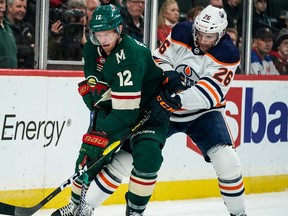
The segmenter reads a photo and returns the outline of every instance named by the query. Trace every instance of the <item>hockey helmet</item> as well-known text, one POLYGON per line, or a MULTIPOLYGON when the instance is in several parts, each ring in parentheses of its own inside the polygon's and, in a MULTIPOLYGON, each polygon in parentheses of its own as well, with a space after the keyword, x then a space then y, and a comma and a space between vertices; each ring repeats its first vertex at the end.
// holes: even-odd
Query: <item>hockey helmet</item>
POLYGON ((228 24, 227 17, 227 15, 223 8, 219 8, 211 5, 209 5, 205 8, 197 15, 193 24, 193 30, 194 40, 196 44, 196 39, 197 31, 203 32, 206 33, 216 33, 218 34, 218 38, 215 44, 216 45, 224 34, 225 34, 226 28, 228 24))
POLYGON ((105 5, 97 7, 94 11, 92 15, 91 19, 89 23, 90 31, 90 38, 93 43, 99 46, 99 42, 95 36, 95 32, 110 30, 114 29, 118 34, 120 34, 119 25, 123 24, 122 15, 121 17, 120 11, 115 5, 111 4, 107 5, 105 5))
POLYGON ((92 15, 92 17, 89 23, 89 26, 92 32, 106 31, 107 30, 115 29, 123 22, 119 9, 114 5, 110 4, 108 5, 100 6, 95 9, 92 15))

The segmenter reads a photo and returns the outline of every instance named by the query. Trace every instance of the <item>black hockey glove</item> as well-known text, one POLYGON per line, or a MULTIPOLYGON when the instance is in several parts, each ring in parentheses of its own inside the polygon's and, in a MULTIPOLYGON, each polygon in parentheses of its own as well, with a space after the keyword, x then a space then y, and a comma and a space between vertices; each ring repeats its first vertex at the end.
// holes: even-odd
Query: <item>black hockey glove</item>
POLYGON ((151 125, 157 124, 157 123, 165 121, 169 121, 170 117, 171 117, 171 113, 175 112, 175 111, 180 109, 182 105, 180 97, 177 95, 174 97, 171 96, 168 90, 164 90, 166 91, 159 92, 161 93, 158 95, 150 101, 146 107, 147 111, 151 111, 151 115, 147 123, 151 125))
POLYGON ((184 75, 183 74, 176 71, 165 71, 163 77, 162 86, 163 84, 164 89, 166 89, 168 90, 170 94, 177 93, 186 90, 187 88, 185 80, 186 80, 184 75))

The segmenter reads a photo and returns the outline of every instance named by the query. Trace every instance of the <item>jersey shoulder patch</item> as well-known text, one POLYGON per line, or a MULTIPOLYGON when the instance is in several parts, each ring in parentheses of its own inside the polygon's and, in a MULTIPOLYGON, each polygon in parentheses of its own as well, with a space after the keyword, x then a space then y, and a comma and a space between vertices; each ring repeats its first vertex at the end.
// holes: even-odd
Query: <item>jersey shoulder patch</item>
POLYGON ((208 54, 209 54, 214 57, 214 58, 220 62, 227 63, 237 63, 240 59, 240 53, 238 49, 233 43, 229 36, 226 33, 221 39, 216 46, 212 47, 208 52, 208 54))
POLYGON ((171 34, 171 39, 185 44, 191 47, 193 44, 192 27, 192 22, 188 21, 183 21, 185 22, 180 22, 175 25, 172 29, 171 34))

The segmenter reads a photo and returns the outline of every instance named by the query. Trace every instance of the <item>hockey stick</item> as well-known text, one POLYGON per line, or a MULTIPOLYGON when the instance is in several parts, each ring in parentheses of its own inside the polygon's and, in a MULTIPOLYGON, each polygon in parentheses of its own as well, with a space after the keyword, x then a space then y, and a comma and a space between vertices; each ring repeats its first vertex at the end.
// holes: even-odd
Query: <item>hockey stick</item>
POLYGON ((84 212, 84 207, 86 203, 85 199, 87 191, 89 186, 88 185, 88 179, 89 177, 87 173, 85 171, 83 174, 83 178, 81 191, 80 206, 79 211, 79 215, 77 216, 83 216, 84 212))
MULTIPOLYGON (((86 203, 85 200, 86 194, 89 186, 88 185, 88 180, 89 176, 88 176, 87 172, 84 172, 82 176, 82 182, 80 198, 80 202, 79 215, 77 216, 83 216, 85 203, 86 203)), ((94 111, 93 114, 90 126, 90 129, 95 130, 96 124, 96 111, 94 111)))
POLYGON ((0 202, 0 214, 10 215, 21 216, 31 216, 46 204, 64 189, 68 186, 76 179, 83 174, 83 173, 92 168, 102 160, 110 153, 114 150, 121 146, 121 145, 126 139, 132 135, 137 131, 147 122, 150 117, 150 112, 149 112, 131 129, 124 134, 121 139, 114 142, 106 148, 99 159, 92 161, 84 166, 82 169, 75 173, 67 180, 57 188, 40 202, 34 206, 30 207, 21 207, 4 203, 0 202))

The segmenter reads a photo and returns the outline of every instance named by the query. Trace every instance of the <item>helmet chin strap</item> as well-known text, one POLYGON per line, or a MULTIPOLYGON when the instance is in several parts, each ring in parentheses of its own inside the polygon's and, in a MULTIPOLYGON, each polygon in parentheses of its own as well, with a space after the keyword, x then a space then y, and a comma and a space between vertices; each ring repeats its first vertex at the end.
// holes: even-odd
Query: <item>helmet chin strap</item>
POLYGON ((118 34, 121 35, 121 32, 119 27, 118 25, 115 29, 118 34))
POLYGON ((120 28, 118 25, 115 30, 118 35, 118 37, 117 41, 118 39, 117 44, 119 44, 120 43, 122 39, 121 35, 122 31, 121 33, 120 28))
POLYGON ((119 35, 118 39, 116 40, 118 40, 117 43, 118 44, 122 41, 122 37, 119 35))
POLYGON ((3 16, 4 17, 0 18, 0 24, 3 28, 4 27, 3 22, 4 22, 4 18, 6 14, 6 9, 2 7, 1 6, 0 10, 3 14, 3 16))

